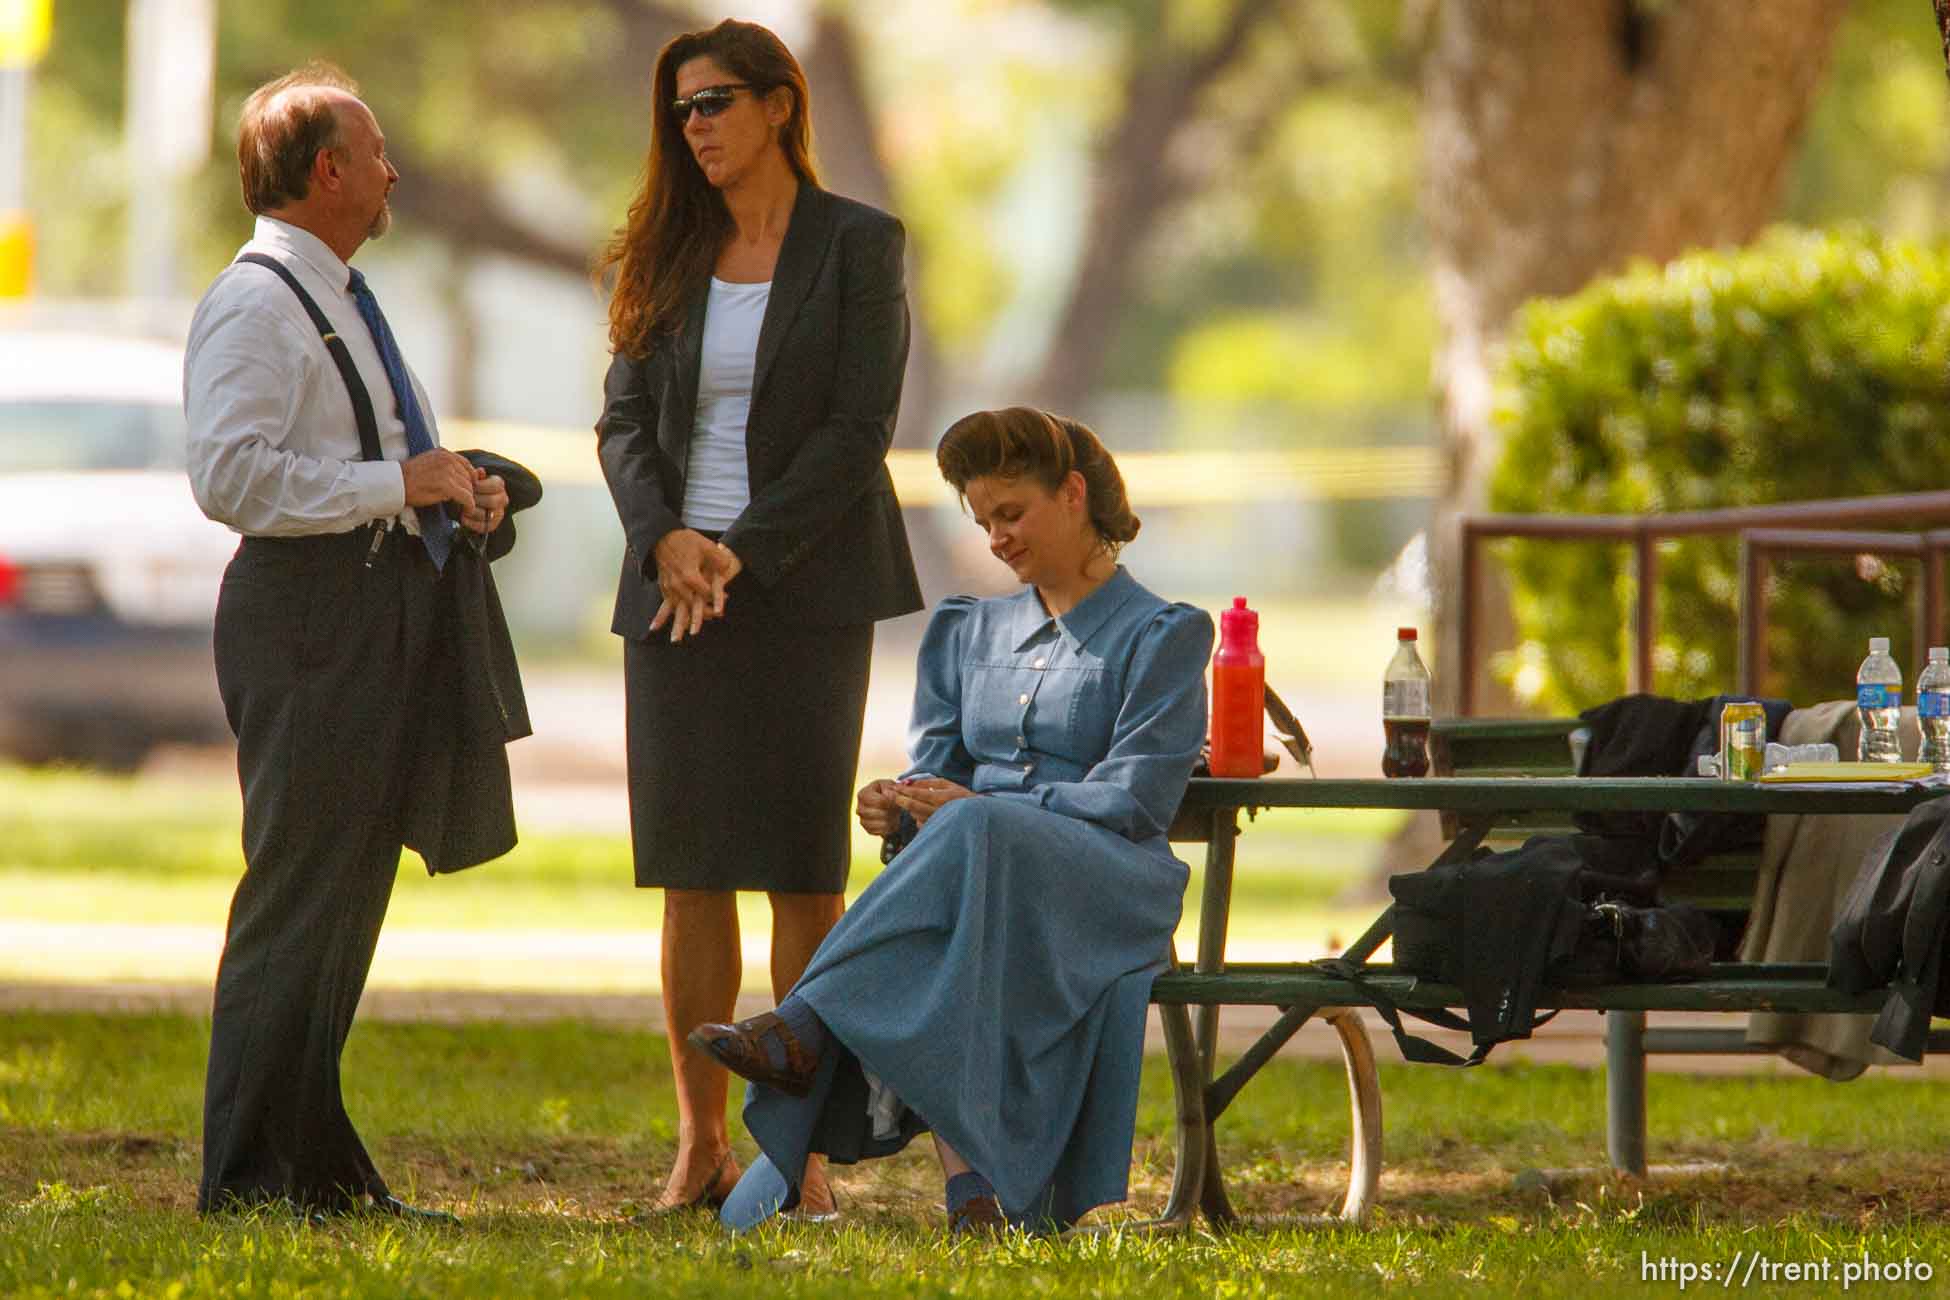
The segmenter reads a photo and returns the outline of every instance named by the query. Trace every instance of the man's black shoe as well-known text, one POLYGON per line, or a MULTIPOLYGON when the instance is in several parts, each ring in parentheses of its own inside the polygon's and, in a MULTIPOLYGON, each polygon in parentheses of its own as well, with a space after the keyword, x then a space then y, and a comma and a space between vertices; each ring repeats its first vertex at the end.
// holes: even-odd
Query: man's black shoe
POLYGON ((373 1196, 369 1203, 370 1212, 393 1217, 424 1225, 451 1227, 461 1227, 461 1220, 454 1214, 444 1211, 413 1206, 402 1201, 397 1197, 389 1194, 382 1196, 373 1196))

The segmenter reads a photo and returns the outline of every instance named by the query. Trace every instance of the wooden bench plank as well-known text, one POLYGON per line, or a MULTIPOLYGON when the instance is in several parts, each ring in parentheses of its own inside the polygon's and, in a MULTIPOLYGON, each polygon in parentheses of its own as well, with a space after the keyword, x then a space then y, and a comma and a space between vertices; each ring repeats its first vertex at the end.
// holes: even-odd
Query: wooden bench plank
MULTIPOLYGON (((1520 814, 1542 812, 1649 812, 1799 813, 1804 810, 1810 791, 1782 785, 1724 782, 1672 777, 1591 778, 1543 777, 1520 780, 1460 777, 1383 780, 1336 778, 1197 778, 1190 782, 1180 809, 1336 808, 1422 810, 1455 809, 1466 818, 1484 818, 1496 823, 1520 814)), ((1822 814, 1902 814, 1942 793, 1913 783, 1869 788, 1827 788, 1820 792, 1822 814)))
MULTIPOLYGON (((1643 982, 1539 991, 1538 1010, 1558 1008, 1615 1011, 1762 1011, 1816 1013, 1871 1013, 1881 1010, 1887 993, 1846 994, 1826 987, 1819 972, 1811 978, 1785 979, 1753 975, 1753 968, 1735 965, 1695 982, 1643 982)), ((1174 972, 1159 976, 1152 989, 1152 1001, 1169 1005, 1370 1006, 1374 1000, 1350 982, 1328 974, 1281 968, 1246 971, 1230 966, 1222 973, 1174 972)), ((1362 979, 1404 1010, 1456 1009, 1465 1005, 1460 988, 1396 971, 1389 965, 1367 966, 1362 979)))
POLYGON ((1431 725, 1431 761, 1434 774, 1508 775, 1573 774, 1569 734, 1585 724, 1574 718, 1543 719, 1438 719, 1431 725))

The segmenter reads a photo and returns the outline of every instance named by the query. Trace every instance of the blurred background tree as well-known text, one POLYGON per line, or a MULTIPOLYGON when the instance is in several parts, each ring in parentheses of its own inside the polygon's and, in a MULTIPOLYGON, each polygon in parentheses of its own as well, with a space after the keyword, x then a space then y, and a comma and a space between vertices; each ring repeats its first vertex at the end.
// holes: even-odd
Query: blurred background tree
MULTIPOLYGON (((1950 480, 1950 249, 1856 231, 1812 232, 1782 228, 1743 251, 1698 253, 1595 283, 1571 298, 1536 302, 1520 313, 1503 378, 1503 455, 1491 485, 1491 507, 1516 512, 1633 514, 1937 489, 1950 480)), ((1623 692, 1635 585, 1626 549, 1611 544, 1507 542, 1500 545, 1512 582, 1519 646, 1500 658, 1501 675, 1525 704, 1559 713, 1591 707, 1623 692)), ((1913 573, 1869 557, 1830 557, 1776 565, 1769 592, 1768 678, 1758 689, 1803 703, 1845 696, 1870 635, 1888 635, 1907 661, 1913 573)), ((1735 681, 1740 572, 1735 539, 1669 541, 1662 548, 1655 691, 1685 699, 1718 693, 1735 681)))
MULTIPOLYGON (((1900 236, 1934 232, 1948 194, 1938 38, 1915 0, 1787 0, 1775 5, 1282 0, 773 0, 760 7, 810 67, 828 183, 899 212, 910 226, 917 334, 900 442, 923 448, 960 409, 1030 399, 1074 410, 1130 449, 1435 447, 1442 460, 1442 517, 1482 505, 1497 432, 1488 419, 1490 365, 1519 303, 1569 291, 1640 256, 1662 261, 1694 245, 1739 245, 1776 215, 1810 226, 1854 219, 1900 236)), ((444 343, 436 400, 443 412, 586 428, 602 363, 599 300, 582 279, 590 255, 619 218, 645 148, 649 68, 662 41, 719 15, 688 0, 548 0, 488 7, 457 0, 377 0, 357 5, 219 2, 215 149, 189 191, 180 293, 193 296, 247 235, 227 141, 248 88, 314 54, 346 65, 375 99, 403 172, 397 233, 371 255, 401 259, 444 343)), ((39 287, 47 296, 112 296, 122 288, 116 249, 145 202, 129 192, 121 143, 127 0, 62 0, 33 99, 31 189, 41 232, 39 287)), ((1432 517, 1426 488, 1188 522, 1187 537, 1233 529, 1232 578, 1274 590, 1358 592, 1432 517)))
MULTIPOLYGON (((774 7, 812 77, 826 182, 901 213, 910 227, 917 334, 899 442, 925 448, 951 416, 970 406, 1033 399, 1083 414, 1128 448, 1421 444, 1428 434, 1423 375, 1431 336, 1417 216, 1416 51, 1396 7, 1341 0, 1216 0, 1195 4, 1059 0, 947 5, 899 0, 774 7)), ((426 278, 449 356, 436 399, 444 413, 587 425, 596 378, 551 405, 533 383, 512 408, 506 390, 508 298, 480 288, 518 269, 570 286, 585 322, 600 312, 578 277, 621 212, 643 156, 649 68, 664 39, 716 17, 706 6, 633 0, 569 0, 486 8, 454 0, 339 6, 219 4, 216 149, 191 188, 181 292, 193 295, 248 234, 226 138, 248 88, 310 55, 330 57, 358 76, 377 105, 402 172, 396 233, 368 257, 401 257, 426 278)), ((123 114, 124 0, 66 0, 36 102, 37 201, 48 210, 41 284, 52 295, 112 295, 120 286, 114 247, 143 201, 128 194, 116 144, 123 114), (74 152, 98 160, 85 185, 73 184, 74 152)), ((1259 579, 1272 585, 1344 582, 1386 560, 1422 524, 1423 505, 1412 498, 1325 505, 1324 549, 1304 527, 1292 534, 1314 557, 1259 579)), ((525 293, 514 310, 534 314, 546 305, 525 293)))
MULTIPOLYGON (((1909 5, 1860 5, 1838 32, 1829 91, 1816 102, 1801 155, 1784 186, 1783 211, 1830 232, 1781 230, 1742 253, 1697 253, 1660 268, 1648 261, 1563 299, 1538 301, 1520 315, 1504 370, 1495 429, 1507 439, 1489 496, 1493 509, 1574 513, 1676 510, 1941 488, 1950 466, 1935 450, 1950 388, 1950 282, 1945 275, 1946 130, 1950 121, 1936 36, 1909 5)), ((1599 703, 1624 689, 1633 581, 1615 547, 1552 543, 1502 546, 1514 587, 1516 648, 1499 657, 1495 675, 1525 707, 1556 711, 1599 703)), ((1780 564, 1770 584, 1769 676, 1762 689, 1804 700, 1844 694, 1868 635, 1887 634, 1906 649, 1916 573, 1867 556, 1780 564)), ((1688 542, 1663 548, 1654 690, 1683 697, 1728 689, 1735 678, 1737 559, 1732 542, 1688 542)))
MULTIPOLYGON (((1793 152, 1822 82, 1846 0, 1787 0, 1765 7, 1626 0, 1620 4, 1498 3, 1435 6, 1425 85, 1429 220, 1440 337, 1434 365, 1447 482, 1433 525, 1439 658, 1456 663, 1456 606, 1463 590, 1456 520, 1482 507, 1498 441, 1491 415, 1491 368, 1514 312, 1529 297, 1565 293, 1640 256, 1661 263, 1691 247, 1744 244, 1774 214, 1793 152)), ((1459 684, 1449 676, 1437 688, 1449 711, 1455 707, 1459 684)), ((1484 611, 1482 622, 1502 642, 1500 611, 1484 611)))

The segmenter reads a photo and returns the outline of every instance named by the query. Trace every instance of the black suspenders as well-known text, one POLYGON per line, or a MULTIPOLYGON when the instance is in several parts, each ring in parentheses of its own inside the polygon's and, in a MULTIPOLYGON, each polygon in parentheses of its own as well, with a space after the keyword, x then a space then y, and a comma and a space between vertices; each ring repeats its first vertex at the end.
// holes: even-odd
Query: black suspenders
POLYGON ((322 337, 345 383, 354 411, 363 458, 369 462, 383 459, 379 442, 374 411, 367 391, 344 342, 317 304, 288 268, 274 258, 258 253, 244 253, 237 258, 237 262, 247 262, 267 268, 280 277, 297 297, 322 337))

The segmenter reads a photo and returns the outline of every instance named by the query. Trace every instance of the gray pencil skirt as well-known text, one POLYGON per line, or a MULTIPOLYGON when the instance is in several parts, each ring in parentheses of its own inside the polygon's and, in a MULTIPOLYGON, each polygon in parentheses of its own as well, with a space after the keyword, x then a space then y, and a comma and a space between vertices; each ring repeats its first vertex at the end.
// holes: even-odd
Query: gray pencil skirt
POLYGON ((812 629, 784 624, 755 592, 748 592, 695 636, 673 645, 665 633, 624 643, 630 805, 636 883, 640 887, 814 893, 843 893, 848 875, 852 813, 873 638, 873 624, 812 629))

